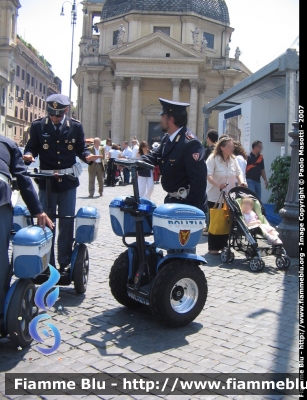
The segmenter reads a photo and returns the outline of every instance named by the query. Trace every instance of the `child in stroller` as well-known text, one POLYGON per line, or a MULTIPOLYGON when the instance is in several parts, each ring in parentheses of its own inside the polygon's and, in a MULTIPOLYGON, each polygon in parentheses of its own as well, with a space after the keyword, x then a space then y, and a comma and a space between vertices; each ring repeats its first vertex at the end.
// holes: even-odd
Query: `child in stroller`
POLYGON ((261 229, 263 236, 267 239, 270 244, 278 244, 282 245, 282 241, 278 238, 278 233, 271 225, 261 222, 257 214, 253 211, 254 205, 254 200, 249 197, 244 197, 241 202, 241 212, 242 210, 244 220, 249 229, 252 229, 258 227, 261 229))
POLYGON ((281 240, 278 238, 278 234, 274 228, 272 228, 266 218, 265 211, 262 203, 250 189, 241 187, 235 187, 229 191, 228 195, 224 195, 227 204, 231 212, 231 229, 228 243, 228 247, 225 247, 221 254, 221 261, 224 263, 233 263, 235 256, 231 249, 235 250, 244 254, 249 262, 249 267, 253 272, 260 271, 264 268, 265 264, 262 257, 272 255, 276 256, 276 266, 280 269, 290 267, 291 263, 290 259, 287 255, 281 240), (267 243, 263 243, 265 239, 269 239, 267 243))

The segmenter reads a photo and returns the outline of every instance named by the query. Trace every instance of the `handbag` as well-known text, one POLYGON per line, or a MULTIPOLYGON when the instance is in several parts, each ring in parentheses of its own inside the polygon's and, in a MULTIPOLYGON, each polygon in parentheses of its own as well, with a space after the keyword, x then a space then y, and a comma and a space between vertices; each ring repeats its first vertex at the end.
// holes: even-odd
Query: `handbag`
POLYGON ((223 195, 222 191, 220 195, 214 206, 210 210, 210 219, 208 232, 213 235, 227 235, 230 233, 231 225, 230 210, 225 200, 222 207, 223 195))

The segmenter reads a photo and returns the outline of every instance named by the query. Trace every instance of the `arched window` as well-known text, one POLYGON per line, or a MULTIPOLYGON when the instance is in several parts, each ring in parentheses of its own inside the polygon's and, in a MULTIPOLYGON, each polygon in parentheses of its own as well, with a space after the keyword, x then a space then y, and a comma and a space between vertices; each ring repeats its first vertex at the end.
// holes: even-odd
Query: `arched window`
POLYGON ((18 118, 18 108, 19 107, 15 106, 15 115, 14 113, 15 118, 18 118))
POLYGON ((33 113, 31 111, 30 116, 30 122, 34 121, 33 120, 33 113))
POLYGON ((28 111, 26 108, 25 113, 25 121, 28 122, 28 111))
POLYGON ((41 99, 39 99, 39 109, 41 109, 41 99))
POLYGON ((33 105, 33 96, 34 98, 33 94, 31 94, 30 101, 31 105, 33 105))
POLYGON ((21 107, 20 112, 20 119, 23 119, 23 110, 21 107))
POLYGON ((36 95, 35 100, 35 107, 39 106, 38 105, 38 98, 36 95))
POLYGON ((42 101, 42 110, 45 111, 45 101, 42 101))

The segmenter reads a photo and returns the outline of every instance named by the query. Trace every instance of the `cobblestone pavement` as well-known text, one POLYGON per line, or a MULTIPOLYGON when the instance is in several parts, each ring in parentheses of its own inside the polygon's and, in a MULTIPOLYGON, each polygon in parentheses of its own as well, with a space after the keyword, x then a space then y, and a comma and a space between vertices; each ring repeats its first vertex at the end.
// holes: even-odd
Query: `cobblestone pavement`
MULTIPOLYGON (((62 335, 62 343, 58 353, 43 357, 33 345, 20 351, 7 340, 0 341, 0 398, 17 398, 4 395, 4 372, 52 372, 65 373, 72 372, 95 373, 100 371, 109 372, 193 372, 197 373, 212 372, 234 373, 241 372, 298 372, 297 314, 298 294, 298 269, 296 259, 288 272, 276 269, 274 257, 268 257, 263 271, 256 274, 250 271, 242 255, 237 254, 235 262, 231 265, 222 264, 219 257, 207 255, 207 237, 203 237, 197 249, 198 255, 205 255, 208 262, 204 269, 208 282, 209 293, 204 310, 194 322, 180 329, 168 329, 158 324, 147 307, 133 312, 119 305, 111 295, 108 282, 109 271, 116 257, 125 250, 120 238, 113 235, 108 214, 108 204, 115 196, 132 193, 132 186, 105 188, 103 198, 87 199, 87 172, 81 175, 81 185, 78 191, 77 207, 84 205, 93 205, 101 211, 101 217, 98 238, 89 248, 90 256, 90 277, 86 295, 76 295, 73 286, 61 288, 59 299, 49 314, 62 335), (63 307, 63 311, 56 311, 59 306, 63 307)), ((160 185, 155 185, 153 200, 159 204, 163 203, 164 193, 160 185)), ((69 396, 43 396, 49 398, 63 399, 69 396)), ((216 399, 226 397, 213 395, 205 398, 216 399)), ((37 396, 23 396, 24 399, 35 399, 37 396)), ((239 396, 226 396, 240 399, 249 397, 239 396)), ((155 398, 151 396, 137 396, 137 398, 155 398)), ((128 396, 118 396, 115 398, 133 398, 128 396)), ((88 396, 88 398, 99 398, 99 396, 88 396)), ((175 398, 189 398, 187 395, 175 398)))

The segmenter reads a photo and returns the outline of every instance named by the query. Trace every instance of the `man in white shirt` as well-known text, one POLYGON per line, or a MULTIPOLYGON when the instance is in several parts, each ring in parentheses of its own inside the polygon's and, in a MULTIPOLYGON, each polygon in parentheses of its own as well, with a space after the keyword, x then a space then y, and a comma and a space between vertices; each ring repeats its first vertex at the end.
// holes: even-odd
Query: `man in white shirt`
MULTIPOLYGON (((123 150, 121 156, 121 158, 130 159, 132 158, 132 154, 133 152, 127 141, 124 141, 122 144, 122 148, 123 150)), ((124 185, 128 185, 130 182, 130 172, 128 168, 123 168, 124 180, 124 185)))
POLYGON ((103 196, 103 191, 104 173, 105 167, 104 169, 105 152, 103 146, 101 146, 101 140, 97 136, 94 140, 94 145, 88 149, 92 154, 97 156, 97 159, 88 167, 89 177, 89 197, 92 198, 95 192, 95 178, 97 177, 99 188, 99 193, 100 197, 103 196))
POLYGON ((137 158, 137 153, 138 155, 139 149, 138 140, 135 138, 133 138, 132 141, 132 154, 131 159, 133 159, 133 160, 137 158))

